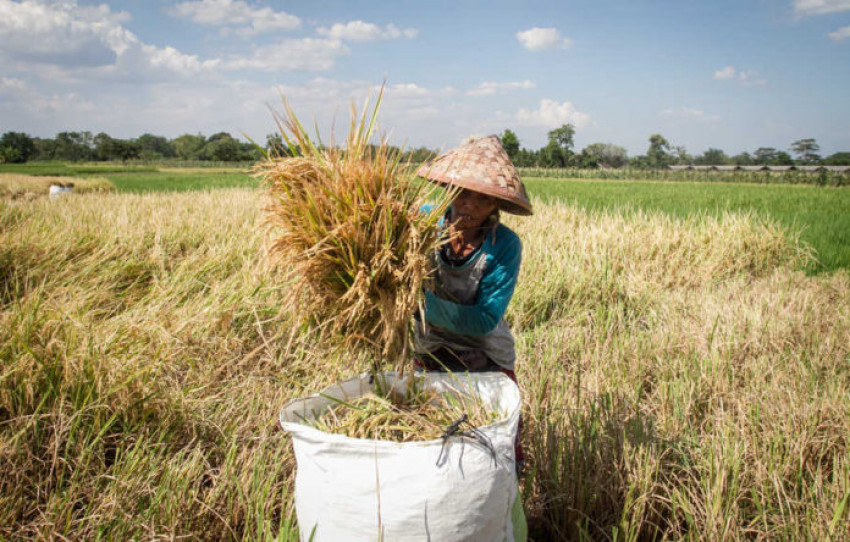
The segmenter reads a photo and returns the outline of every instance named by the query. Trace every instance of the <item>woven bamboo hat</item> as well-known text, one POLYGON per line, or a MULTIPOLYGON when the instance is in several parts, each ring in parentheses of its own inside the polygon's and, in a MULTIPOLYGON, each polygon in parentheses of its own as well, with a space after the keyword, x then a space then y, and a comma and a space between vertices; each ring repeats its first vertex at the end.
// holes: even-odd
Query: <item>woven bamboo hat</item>
POLYGON ((437 183, 455 186, 492 196, 498 199, 500 209, 506 212, 519 215, 532 215, 532 207, 523 184, 511 161, 496 135, 471 140, 425 164, 419 168, 416 175, 437 183))

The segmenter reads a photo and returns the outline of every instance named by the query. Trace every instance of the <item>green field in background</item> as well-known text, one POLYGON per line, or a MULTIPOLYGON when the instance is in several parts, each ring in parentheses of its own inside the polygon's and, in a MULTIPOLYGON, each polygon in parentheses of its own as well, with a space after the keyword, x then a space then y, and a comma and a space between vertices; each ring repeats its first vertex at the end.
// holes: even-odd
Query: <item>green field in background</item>
POLYGON ((0 164, 0 173, 11 173, 44 176, 89 177, 99 177, 107 179, 115 185, 117 191, 135 193, 172 191, 177 192, 238 187, 259 187, 259 180, 251 177, 248 168, 204 167, 175 168, 159 166, 124 165, 111 163, 101 164, 69 164, 61 162, 40 162, 24 164, 0 164))
POLYGON ((800 232, 801 239, 815 249, 818 263, 809 268, 810 272, 830 271, 841 268, 850 269, 850 189, 807 185, 634 181, 615 181, 525 178, 524 182, 532 198, 545 201, 560 200, 593 209, 605 209, 659 211, 680 217, 701 213, 717 215, 727 212, 749 211, 774 219, 784 226, 800 232))
POLYGON ((228 170, 224 169, 208 171, 192 169, 180 170, 160 170, 152 173, 144 172, 110 173, 102 175, 113 183, 119 192, 128 192, 137 193, 153 191, 169 191, 180 192, 196 190, 205 190, 225 188, 246 187, 254 188, 259 187, 260 183, 258 179, 252 178, 245 170, 228 170))

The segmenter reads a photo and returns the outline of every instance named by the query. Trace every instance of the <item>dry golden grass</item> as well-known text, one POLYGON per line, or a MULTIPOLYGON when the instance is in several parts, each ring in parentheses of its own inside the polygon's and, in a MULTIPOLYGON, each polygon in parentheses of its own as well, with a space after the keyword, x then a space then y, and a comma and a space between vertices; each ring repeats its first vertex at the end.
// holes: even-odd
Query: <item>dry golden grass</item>
POLYGON ((490 409, 474 394, 458 393, 440 393, 431 388, 425 388, 420 380, 414 377, 409 379, 403 390, 391 387, 385 390, 378 389, 375 393, 368 393, 349 401, 338 400, 323 414, 307 423, 325 432, 339 434, 354 438, 372 439, 394 442, 412 442, 434 440, 441 438, 449 427, 461 420, 473 427, 484 427, 502 419, 505 413, 490 409))
POLYGON ((48 195, 50 186, 55 183, 64 185, 73 184, 74 193, 110 192, 115 190, 114 185, 108 180, 101 178, 81 178, 34 176, 18 174, 0 174, 0 198, 7 199, 29 199, 48 195))
MULTIPOLYGON (((850 477, 850 278, 846 272, 807 278, 797 265, 806 252, 790 234, 752 216, 674 220, 663 216, 591 212, 572 207, 535 202, 536 216, 510 222, 525 243, 522 275, 509 315, 516 332, 528 461, 523 496, 534 539, 701 540, 848 540, 850 477)), ((322 344, 285 306, 287 288, 268 267, 258 192, 247 190, 159 195, 95 195, 56 202, 0 203, 0 539, 271 539, 297 535, 292 522, 292 451, 276 420, 281 405, 369 368, 370 359, 322 344)))
POLYGON ((375 372, 388 368, 401 372, 411 353, 411 316, 422 303, 422 290, 430 273, 430 256, 440 243, 437 224, 451 202, 448 195, 414 179, 412 167, 400 163, 401 151, 392 149, 385 140, 377 145, 370 145, 381 96, 369 116, 368 103, 360 117, 352 107, 350 127, 345 146, 321 147, 312 141, 285 101, 285 115, 278 119, 281 134, 290 151, 290 157, 271 157, 257 166, 257 174, 268 188, 267 219, 275 235, 269 252, 288 283, 287 300, 310 325, 324 327, 345 349, 367 351, 373 356, 375 372), (429 213, 420 212, 420 206, 437 193, 441 198, 429 213))
POLYGON ((548 535, 562 538, 618 536, 627 539, 842 539, 850 536, 847 523, 850 494, 850 304, 850 281, 846 272, 820 278, 806 277, 801 270, 809 251, 796 236, 754 216, 735 214, 679 220, 662 215, 592 213, 557 203, 540 209, 532 221, 516 221, 515 230, 528 242, 521 281, 510 315, 520 332, 521 386, 526 393, 526 417, 536 478, 527 489, 526 505, 533 523, 545 522, 548 535))

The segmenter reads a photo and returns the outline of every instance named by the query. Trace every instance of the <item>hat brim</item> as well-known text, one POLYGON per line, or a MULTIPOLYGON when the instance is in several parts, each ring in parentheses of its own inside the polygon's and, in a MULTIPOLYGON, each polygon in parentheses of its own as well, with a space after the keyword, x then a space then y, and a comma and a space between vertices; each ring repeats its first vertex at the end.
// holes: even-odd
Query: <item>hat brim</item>
POLYGON ((435 172, 423 171, 424 167, 418 171, 416 175, 428 181, 444 187, 457 187, 488 195, 494 197, 499 200, 499 209, 505 212, 521 216, 532 216, 533 212, 531 203, 526 201, 522 201, 515 197, 515 193, 508 189, 504 189, 498 186, 488 185, 472 180, 461 178, 451 178, 447 175, 440 175, 435 172))
POLYGON ((493 135, 477 139, 471 139, 457 148, 447 152, 424 164, 418 170, 416 175, 443 186, 457 187, 494 197, 498 200, 500 209, 512 214, 527 216, 533 214, 532 207, 522 182, 508 155, 503 148, 498 136, 493 135))

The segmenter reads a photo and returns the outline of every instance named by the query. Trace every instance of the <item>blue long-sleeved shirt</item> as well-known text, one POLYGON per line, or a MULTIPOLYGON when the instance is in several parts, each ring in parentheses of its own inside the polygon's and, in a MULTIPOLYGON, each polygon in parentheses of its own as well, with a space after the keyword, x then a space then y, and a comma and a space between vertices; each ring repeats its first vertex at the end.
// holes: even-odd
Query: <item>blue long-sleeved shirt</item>
MULTIPOLYGON (((482 245, 468 261, 452 270, 461 270, 475 266, 481 256, 486 258, 484 271, 477 285, 477 292, 472 298, 470 303, 459 303, 453 300, 442 298, 431 292, 425 293, 425 319, 427 323, 443 328, 458 334, 478 336, 487 334, 494 330, 503 317, 514 291, 521 263, 522 247, 519 237, 506 226, 500 224, 496 226, 495 237, 488 232, 482 245)), ((449 266, 437 256, 437 265, 449 266)), ((429 211, 430 207, 424 206, 423 211, 429 211)))

